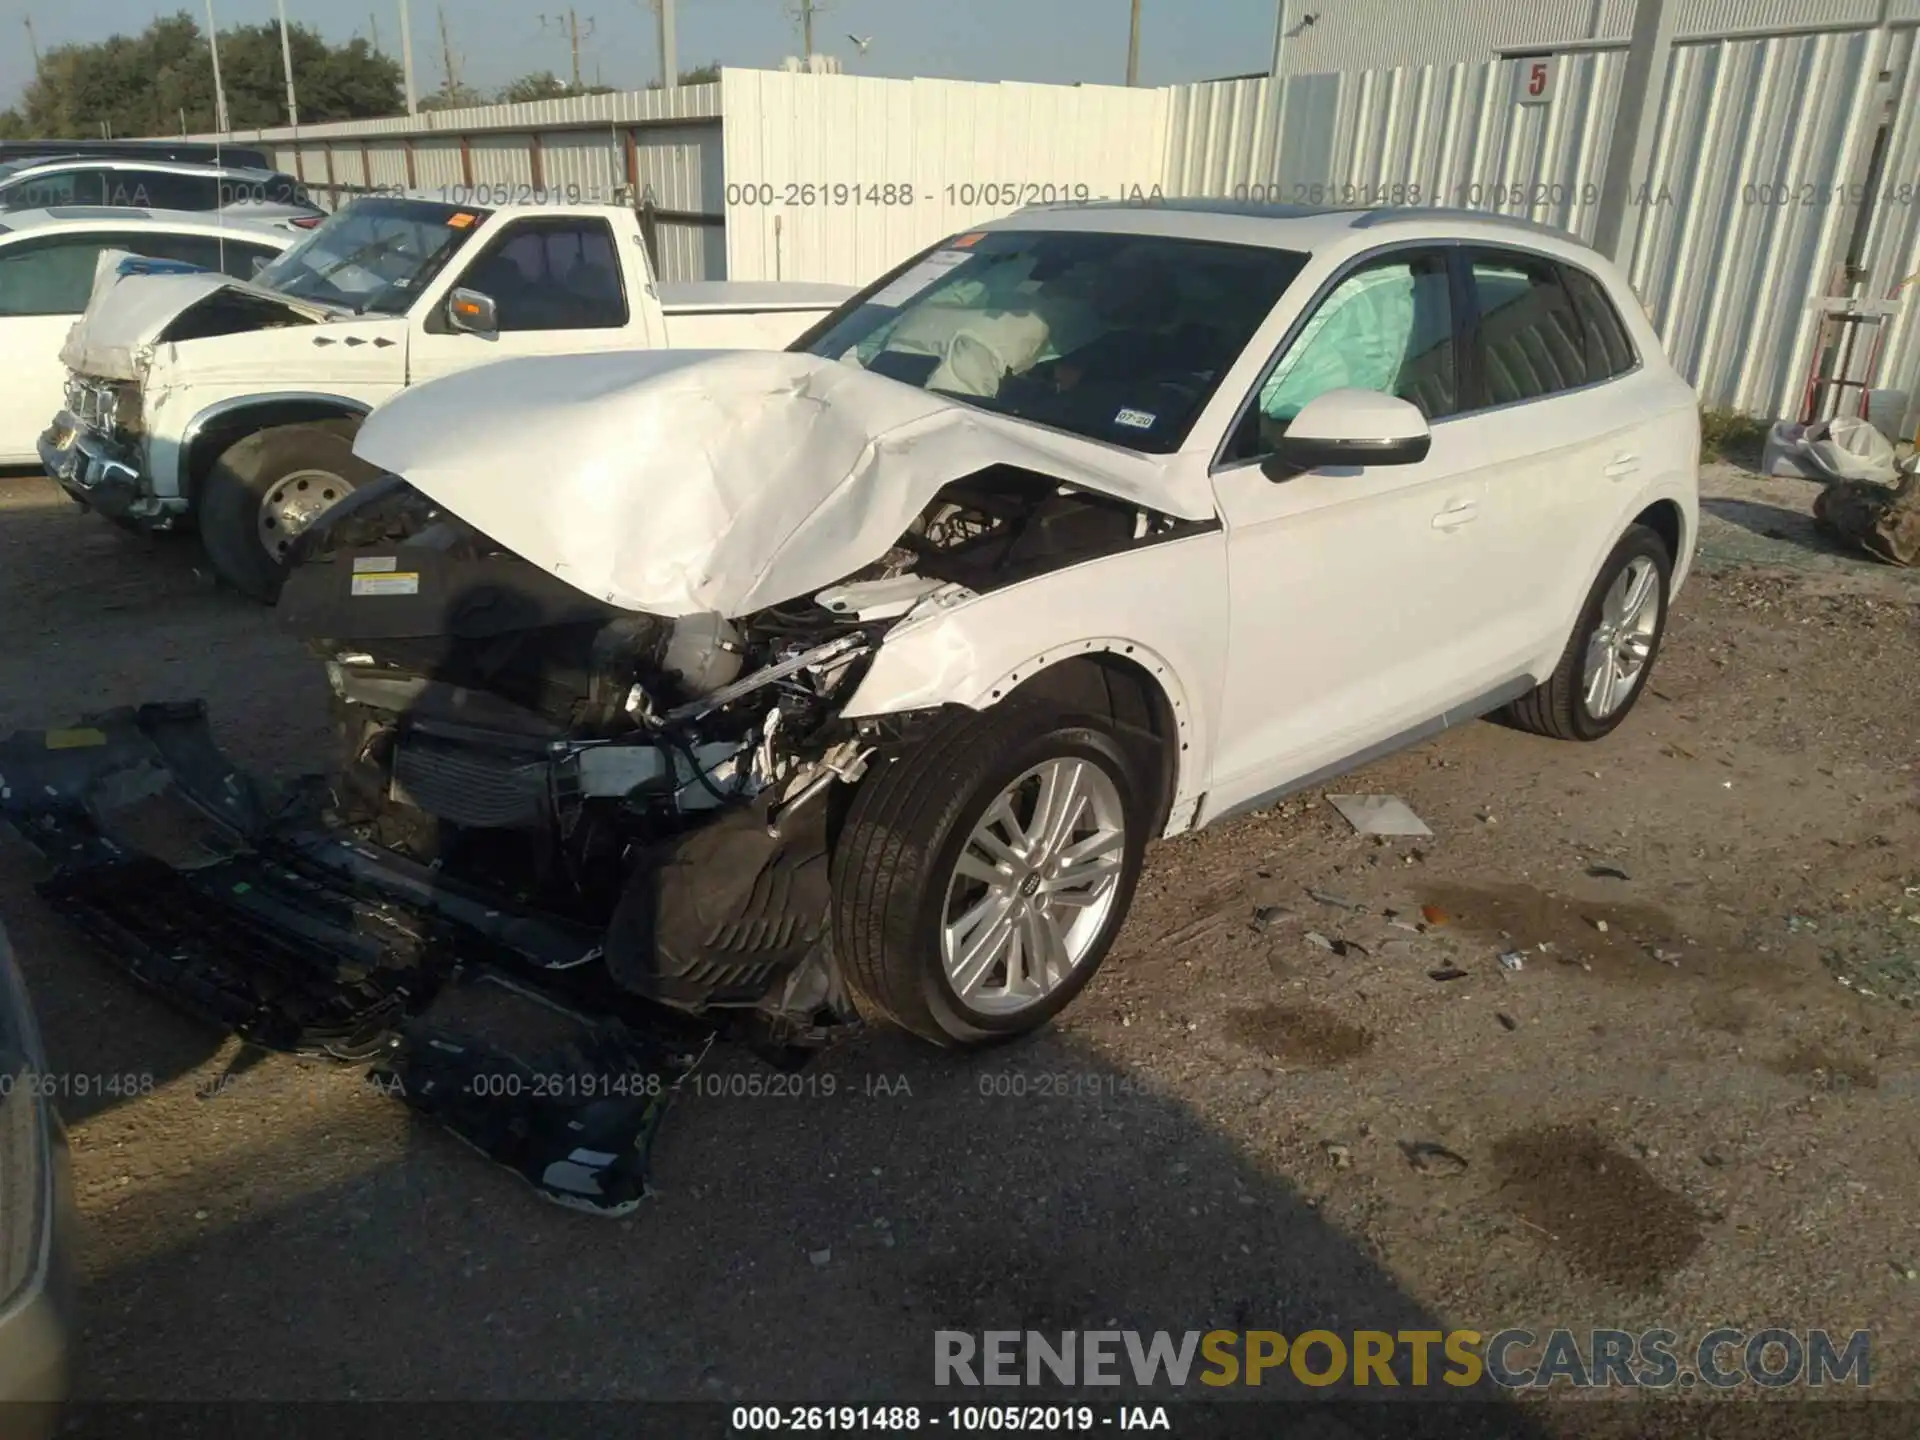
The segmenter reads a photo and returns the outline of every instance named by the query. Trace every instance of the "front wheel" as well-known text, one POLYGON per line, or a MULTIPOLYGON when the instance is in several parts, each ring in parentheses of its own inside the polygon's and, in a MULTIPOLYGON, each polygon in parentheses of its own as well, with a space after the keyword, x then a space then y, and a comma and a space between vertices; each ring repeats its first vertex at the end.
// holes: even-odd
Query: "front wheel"
POLYGON ((285 576, 287 555, 294 539, 333 505, 380 472, 352 454, 353 422, 322 421, 281 426, 259 431, 235 443, 220 455, 202 486, 198 502, 198 526, 203 548, 216 574, 239 591, 266 604, 276 601, 285 576))
POLYGON ((883 765, 862 784, 836 845, 833 866, 833 939, 844 976, 865 1008, 937 1044, 974 1046, 1029 1033, 1055 1017, 1091 978, 1120 930, 1138 879, 1150 813, 1128 752, 1103 721, 1036 702, 1013 701, 947 724, 914 750, 883 765))
POLYGON ((1517 728, 1558 739, 1593 741, 1610 734, 1625 718, 1646 687, 1664 635, 1673 561, 1662 538, 1648 526, 1631 525, 1601 568, 1560 661, 1547 681, 1509 706, 1504 717, 1517 728))

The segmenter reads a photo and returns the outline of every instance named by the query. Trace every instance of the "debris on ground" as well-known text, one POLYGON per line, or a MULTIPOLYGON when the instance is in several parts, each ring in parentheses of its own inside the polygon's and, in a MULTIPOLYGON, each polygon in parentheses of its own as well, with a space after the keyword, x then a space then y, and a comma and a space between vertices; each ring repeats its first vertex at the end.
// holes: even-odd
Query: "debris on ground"
POLYGON ((809 1251, 808 1257, 811 1264, 817 1268, 822 1268, 831 1263, 832 1257, 831 1247, 809 1251))
POLYGON ((1428 972, 1429 978, 1438 982, 1447 982, 1465 978, 1469 972, 1452 965, 1448 965, 1428 972))
POLYGON ((1421 912, 1424 922, 1430 926, 1440 926, 1448 924, 1452 917, 1446 911, 1435 905, 1427 904, 1422 906, 1421 912))
POLYGON ((1310 888, 1306 891, 1310 898, 1323 905, 1352 912, 1364 910, 1365 906, 1361 903, 1330 892, 1310 888))
POLYGON ((1323 1149, 1330 1167, 1337 1169, 1347 1169, 1352 1167, 1353 1161, 1351 1149, 1346 1145, 1333 1142, 1324 1142, 1323 1149))
POLYGON ((1614 866, 1597 864, 1587 868, 1585 872, 1588 877, 1612 879, 1623 881, 1629 881, 1630 877, 1627 872, 1614 866))
POLYGON ((1463 1173, 1470 1167, 1466 1158, 1438 1143, 1425 1141, 1403 1142, 1400 1147, 1411 1167, 1421 1174, 1434 1178, 1449 1178, 1463 1173))
POLYGON ((1524 969, 1525 957, 1520 951, 1505 951, 1498 957, 1499 963, 1503 970, 1510 972, 1517 972, 1524 969))
POLYGON ((1834 480, 1816 497, 1813 507, 1814 524, 1823 534, 1887 564, 1905 567, 1920 565, 1920 477, 1909 472, 1894 486, 1863 479, 1834 480))
POLYGON ((1252 926, 1257 931, 1264 931, 1293 916, 1293 912, 1284 906, 1276 905, 1262 905, 1255 908, 1252 918, 1252 926))
POLYGON ((1352 826, 1358 834, 1382 837, 1431 837, 1433 832, 1401 798, 1390 795, 1328 795, 1327 800, 1352 826))
POLYGON ((1506 1031, 1512 1032, 1517 1029, 1518 1023, 1513 1017, 1503 1012, 1496 1012, 1496 1019, 1506 1031))
POLYGON ((1305 934, 1304 938, 1308 944, 1329 952, 1336 952, 1336 942, 1328 936, 1316 931, 1310 931, 1305 934))

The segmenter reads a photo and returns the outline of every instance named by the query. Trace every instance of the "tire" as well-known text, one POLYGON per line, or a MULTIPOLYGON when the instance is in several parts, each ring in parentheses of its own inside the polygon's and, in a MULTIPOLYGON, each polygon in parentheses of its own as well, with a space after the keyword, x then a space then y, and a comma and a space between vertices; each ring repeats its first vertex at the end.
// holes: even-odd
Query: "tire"
POLYGON ((218 457, 199 490, 197 509, 200 543, 217 575, 246 596, 270 604, 276 600, 285 576, 285 563, 267 549, 262 532, 285 534, 287 543, 325 508, 380 473, 352 454, 352 438, 359 426, 353 421, 322 421, 281 426, 259 431, 235 443, 218 457), (278 510, 282 522, 274 526, 275 515, 262 510, 284 483, 297 489, 278 510), (298 528, 284 521, 301 516, 298 528))
POLYGON ((1602 566, 1559 663, 1548 680, 1507 707, 1501 717, 1516 728, 1555 739, 1591 742, 1606 737, 1626 718, 1646 688, 1664 637, 1673 563, 1663 539, 1647 526, 1630 526, 1602 566), (1656 609, 1650 621, 1617 628, 1633 642, 1628 648, 1641 657, 1629 680, 1621 681, 1620 649, 1613 664, 1616 684, 1625 683, 1624 694, 1616 691, 1610 707, 1590 703, 1588 664, 1592 647, 1603 642, 1600 631, 1617 620, 1607 614, 1610 597, 1628 574, 1629 588, 1639 576, 1650 574, 1653 588, 1647 602, 1656 609))
POLYGON ((1149 820, 1155 810, 1124 745, 1103 719, 1067 713, 1045 702, 1016 700, 942 724, 912 750, 876 766, 859 787, 835 844, 832 866, 832 936, 841 971, 861 1010, 943 1046, 980 1046, 1031 1033, 1055 1017, 1093 976, 1124 922, 1141 866, 1149 820), (980 881, 956 873, 967 850, 970 868, 981 865, 975 834, 1015 782, 1013 819, 1033 823, 1027 807, 1043 783, 1036 771, 1073 783, 1082 799, 1065 848, 1090 852, 1066 857, 1085 868, 1050 877, 1041 870, 1002 882, 1005 893, 988 894, 980 881), (963 994, 949 974, 943 939, 947 923, 988 900, 1024 906, 1027 918, 1006 920, 1029 949, 1051 932, 1058 940, 1054 978, 1031 995, 1014 995, 1012 954, 979 974, 979 986, 963 994), (1050 913, 1067 932, 1051 928, 1050 913))

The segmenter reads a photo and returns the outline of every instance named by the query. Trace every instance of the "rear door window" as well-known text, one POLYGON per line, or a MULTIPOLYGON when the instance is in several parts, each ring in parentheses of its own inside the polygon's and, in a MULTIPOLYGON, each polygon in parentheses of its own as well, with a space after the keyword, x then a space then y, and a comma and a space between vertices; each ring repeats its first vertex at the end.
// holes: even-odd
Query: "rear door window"
POLYGON ((1585 329, 1555 263, 1543 257, 1505 251, 1480 251, 1471 256, 1471 278, 1478 309, 1477 349, 1486 405, 1500 405, 1547 397, 1606 377, 1589 375, 1585 329))

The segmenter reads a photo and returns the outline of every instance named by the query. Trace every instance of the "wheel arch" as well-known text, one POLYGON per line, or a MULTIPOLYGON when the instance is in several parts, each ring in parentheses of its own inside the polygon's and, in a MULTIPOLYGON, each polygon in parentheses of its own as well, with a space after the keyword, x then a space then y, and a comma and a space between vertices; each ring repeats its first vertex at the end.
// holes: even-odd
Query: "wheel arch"
POLYGON ((1676 571, 1680 569, 1690 537, 1687 531, 1686 518, 1678 502, 1671 499, 1660 499, 1643 508, 1630 523, 1645 526, 1658 534, 1666 545, 1670 559, 1676 571))
POLYGON ((184 430, 180 450, 181 492, 197 504, 202 483, 221 453, 248 435, 280 426, 330 420, 349 421, 356 427, 372 410, 372 405, 348 397, 324 392, 287 392, 278 394, 237 397, 208 406, 196 414, 184 430))
POLYGON ((1068 709, 1107 718, 1142 761, 1152 803, 1150 836, 1165 833, 1181 794, 1193 741, 1191 717, 1184 693, 1171 666, 1148 648, 1122 639, 1089 640, 1038 655, 991 686, 982 698, 985 705, 1016 697, 1048 700, 1068 709))

